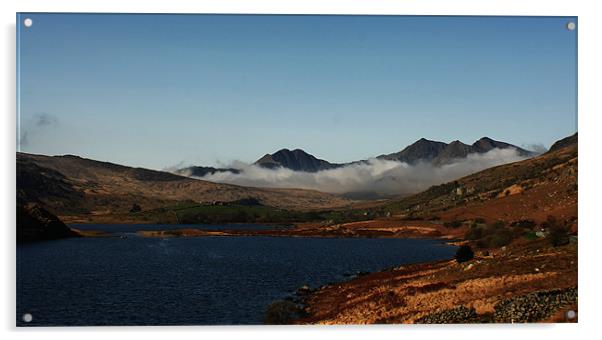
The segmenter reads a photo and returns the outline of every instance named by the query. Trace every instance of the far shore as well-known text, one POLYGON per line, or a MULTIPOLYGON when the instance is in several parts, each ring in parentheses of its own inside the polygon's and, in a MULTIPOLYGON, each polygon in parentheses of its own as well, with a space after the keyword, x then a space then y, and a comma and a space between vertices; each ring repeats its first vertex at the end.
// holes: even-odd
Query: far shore
POLYGON ((141 236, 148 237, 194 237, 217 236, 270 236, 293 237, 323 237, 338 238, 353 237, 376 238, 423 238, 452 240, 461 238, 465 230, 462 228, 450 229, 439 223, 428 221, 420 221, 384 219, 345 223, 333 225, 325 225, 318 223, 299 223, 286 228, 277 228, 277 225, 269 229, 255 230, 251 228, 247 229, 208 230, 201 227, 197 228, 184 226, 179 229, 149 231, 140 229, 137 233, 141 236))

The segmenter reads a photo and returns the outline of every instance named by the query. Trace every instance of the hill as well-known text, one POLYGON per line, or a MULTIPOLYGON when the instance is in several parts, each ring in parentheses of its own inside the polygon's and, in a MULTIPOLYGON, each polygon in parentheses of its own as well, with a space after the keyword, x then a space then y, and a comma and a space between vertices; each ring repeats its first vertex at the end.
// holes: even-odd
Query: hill
POLYGON ((562 148, 573 145, 577 145, 578 139, 577 133, 574 134, 574 135, 564 138, 556 142, 551 146, 549 151, 547 152, 553 152, 562 148))
POLYGON ((345 206, 352 201, 332 195, 310 190, 292 189, 265 189, 213 183, 165 172, 124 166, 111 163, 92 160, 70 155, 64 156, 48 156, 17 153, 17 199, 20 204, 32 202, 41 203, 44 208, 57 215, 64 221, 88 221, 128 213, 135 204, 145 210, 158 208, 184 201, 199 203, 224 202, 252 199, 264 205, 284 209, 302 210, 328 208, 345 206))
MULTIPOLYGON (((577 322, 578 300, 577 173, 578 167, 577 138, 576 134, 559 141, 545 154, 526 160, 490 168, 445 184, 434 186, 423 192, 406 198, 389 202, 375 210, 375 214, 387 217, 359 223, 350 223, 334 226, 333 230, 356 233, 379 230, 381 234, 393 236, 403 230, 421 229, 431 237, 444 236, 457 240, 456 244, 472 247, 469 258, 401 266, 357 277, 351 280, 320 287, 303 297, 305 317, 296 323, 345 324, 393 323, 476 323, 577 322)), ((414 232, 414 237, 420 237, 419 233, 414 232)))
POLYGON ((412 218, 455 220, 476 219, 514 221, 524 219, 532 219, 536 221, 543 221, 549 216, 554 216, 564 221, 577 218, 577 134, 557 143, 545 154, 525 160, 487 169, 445 184, 434 186, 421 193, 399 200, 388 203, 382 209, 397 215, 412 218))

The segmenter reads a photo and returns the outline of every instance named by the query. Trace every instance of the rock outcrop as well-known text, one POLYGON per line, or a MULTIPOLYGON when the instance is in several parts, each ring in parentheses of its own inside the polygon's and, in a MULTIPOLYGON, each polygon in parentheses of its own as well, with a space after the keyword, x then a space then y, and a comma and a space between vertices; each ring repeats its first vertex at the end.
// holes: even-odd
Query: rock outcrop
POLYGON ((75 237, 79 236, 76 232, 71 229, 61 221, 54 215, 46 210, 36 203, 29 203, 17 206, 17 243, 28 242, 75 237))

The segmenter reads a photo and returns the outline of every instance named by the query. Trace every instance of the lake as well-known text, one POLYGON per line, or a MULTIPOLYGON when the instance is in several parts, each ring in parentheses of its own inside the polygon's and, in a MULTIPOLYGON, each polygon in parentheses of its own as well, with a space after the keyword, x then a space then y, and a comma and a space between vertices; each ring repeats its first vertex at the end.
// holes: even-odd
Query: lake
POLYGON ((17 246, 17 325, 22 326, 100 325, 168 325, 261 324, 268 304, 292 295, 300 286, 307 284, 313 288, 329 283, 350 279, 349 275, 357 272, 376 271, 404 264, 452 258, 456 249, 437 240, 413 239, 341 238, 247 237, 147 238, 136 236, 130 226, 97 226, 93 229, 128 234, 128 238, 78 238, 36 243, 17 246), (27 312, 33 316, 32 322, 26 323, 21 318, 27 312))

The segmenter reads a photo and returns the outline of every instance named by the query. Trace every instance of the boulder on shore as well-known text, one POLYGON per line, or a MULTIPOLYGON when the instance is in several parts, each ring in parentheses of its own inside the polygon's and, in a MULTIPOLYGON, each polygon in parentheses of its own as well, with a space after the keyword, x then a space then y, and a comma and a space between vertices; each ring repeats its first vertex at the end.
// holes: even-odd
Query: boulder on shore
POLYGON ((17 205, 17 242, 29 242, 64 238, 69 237, 76 237, 80 235, 72 230, 57 217, 43 208, 38 203, 29 203, 21 205, 17 205))

